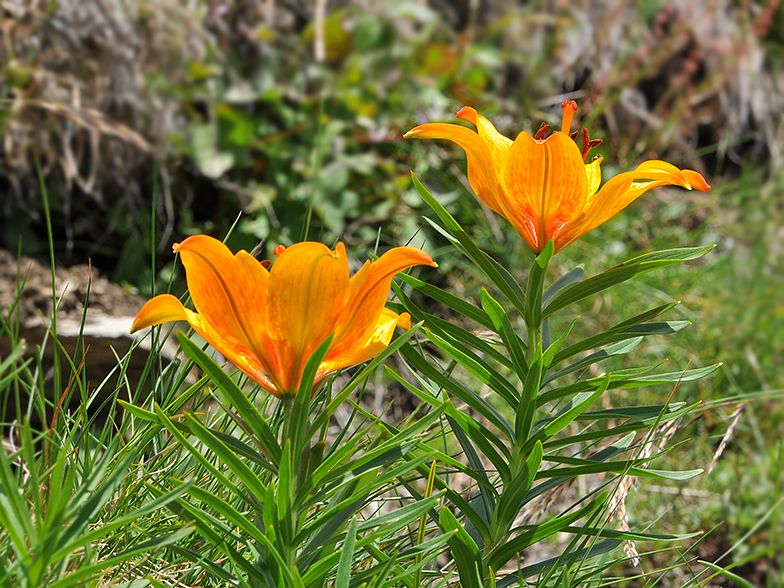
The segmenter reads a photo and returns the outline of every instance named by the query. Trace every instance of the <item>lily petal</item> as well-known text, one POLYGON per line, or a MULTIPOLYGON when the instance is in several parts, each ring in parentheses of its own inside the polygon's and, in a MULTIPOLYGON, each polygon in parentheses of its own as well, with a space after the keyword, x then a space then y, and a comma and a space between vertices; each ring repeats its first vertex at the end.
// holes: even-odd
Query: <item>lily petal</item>
POLYGON ((259 334, 253 331, 253 326, 263 324, 268 274, 261 264, 246 252, 241 251, 235 255, 220 241, 205 235, 195 235, 174 246, 175 251, 180 253, 187 276, 188 288, 198 312, 207 318, 215 328, 235 335, 247 348, 254 349, 262 347, 259 334))
POLYGON ((398 247, 388 251, 373 263, 367 262, 350 280, 348 303, 342 316, 328 358, 349 354, 356 348, 364 346, 373 333, 384 310, 393 277, 398 273, 412 266, 421 265, 437 266, 430 256, 421 250, 409 247, 398 247))
POLYGON ((340 242, 334 252, 321 243, 306 242, 293 245, 282 251, 270 270, 267 324, 268 331, 274 342, 282 371, 279 375, 284 394, 295 393, 299 385, 299 379, 307 361, 320 344, 334 331, 344 308, 349 287, 349 275, 348 264, 344 245, 340 242))
POLYGON ((467 173, 470 185, 478 197, 494 211, 500 214, 504 215, 501 203, 503 197, 496 172, 493 163, 493 155, 485 142, 477 133, 459 125, 444 123, 428 123, 414 128, 405 134, 404 138, 446 139, 455 143, 465 150, 467 159, 467 173))
POLYGON ((547 242, 570 220, 581 213, 584 208, 588 184, 585 166, 578 146, 564 133, 556 132, 541 143, 522 131, 508 151, 501 167, 501 185, 508 198, 506 216, 534 251, 541 251, 547 242))
POLYGON ((467 106, 461 109, 457 114, 458 118, 474 124, 477 128, 478 134, 485 143, 491 155, 494 170, 500 170, 502 161, 506 153, 513 143, 513 141, 500 133, 488 119, 483 116, 478 114, 475 109, 467 106))
POLYGON ((390 343, 395 327, 399 326, 407 330, 411 327, 410 316, 407 312, 400 315, 385 307, 379 316, 369 336, 361 346, 348 347, 342 350, 332 350, 321 364, 316 379, 319 380, 331 372, 358 364, 368 360, 382 352, 390 343))
POLYGON ((137 314, 131 329, 131 333, 155 325, 173 321, 187 321, 196 332, 239 369, 273 395, 278 395, 277 389, 261 368, 262 362, 255 353, 229 333, 222 332, 212 326, 197 313, 185 308, 175 296, 168 294, 162 294, 148 301, 137 314))
POLYGON ((601 172, 600 165, 603 159, 602 157, 598 157, 598 158, 585 166, 586 175, 588 187, 587 192, 588 196, 595 194, 601 185, 601 172))
POLYGON ((134 320, 130 332, 132 334, 140 330, 151 326, 173 321, 187 321, 188 317, 187 310, 177 298, 170 294, 163 294, 155 297, 145 303, 134 320))

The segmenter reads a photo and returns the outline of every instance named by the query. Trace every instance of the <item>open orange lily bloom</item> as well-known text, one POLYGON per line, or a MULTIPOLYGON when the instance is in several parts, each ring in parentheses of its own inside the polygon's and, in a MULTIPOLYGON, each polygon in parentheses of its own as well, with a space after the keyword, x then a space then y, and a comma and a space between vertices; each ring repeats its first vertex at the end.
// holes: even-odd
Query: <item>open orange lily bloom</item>
POLYGON ((405 137, 452 140, 466 151, 470 184, 479 198, 493 210, 508 220, 535 253, 541 252, 549 240, 553 240, 557 252, 608 220, 645 192, 656 187, 670 184, 706 192, 710 187, 698 172, 683 170, 663 161, 656 160, 643 162, 636 170, 618 174, 601 187, 600 156, 588 164, 584 163, 590 149, 601 142, 590 140, 587 131, 582 132, 582 150, 569 134, 573 116, 578 105, 570 99, 562 104, 563 118, 562 129, 544 138, 550 127, 544 124, 533 137, 522 131, 514 141, 500 134, 488 120, 469 107, 464 107, 456 116, 475 125, 478 133, 457 124, 433 123, 421 125, 406 133, 405 137))
POLYGON ((363 362, 377 355, 389 344, 395 327, 410 328, 410 316, 406 313, 399 315, 385 307, 393 275, 415 265, 437 266, 429 256, 419 249, 407 247, 394 248, 372 263, 368 262, 350 279, 345 246, 340 242, 334 251, 320 243, 304 242, 276 250, 278 257, 270 269, 244 250, 234 255, 222 242, 207 236, 192 236, 172 248, 182 256, 190 293, 197 312, 185 308, 176 297, 166 294, 157 296, 145 304, 136 317, 130 332, 165 322, 185 320, 209 343, 264 389, 276 396, 296 395, 305 365, 315 350, 333 333, 330 347, 316 374, 314 385, 336 370, 363 362))

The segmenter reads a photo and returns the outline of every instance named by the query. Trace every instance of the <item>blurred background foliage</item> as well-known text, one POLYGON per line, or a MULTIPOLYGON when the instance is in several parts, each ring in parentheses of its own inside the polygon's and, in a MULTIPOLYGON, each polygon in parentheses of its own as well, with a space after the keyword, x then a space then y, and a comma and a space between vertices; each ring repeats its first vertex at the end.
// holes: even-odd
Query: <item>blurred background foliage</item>
MULTIPOLYGON (((447 143, 402 141, 402 133, 425 121, 450 121, 462 105, 474 106, 508 136, 535 131, 542 121, 559 127, 561 101, 574 97, 580 106, 576 120, 604 142, 595 152, 605 156, 604 179, 645 159, 660 158, 702 172, 714 188, 709 194, 659 189, 558 256, 552 266, 561 272, 583 262, 589 276, 634 255, 639 250, 714 243, 720 246, 702 262, 649 276, 585 309, 576 329, 611 326, 654 300, 683 299, 675 314, 697 324, 646 352, 655 360, 671 358, 675 370, 725 360, 724 374, 677 392, 678 398, 693 401, 781 388, 784 344, 784 254, 782 153, 784 149, 784 5, 777 0, 695 0, 690 2, 611 0, 398 0, 10 0, 2 3, 0 193, 0 246, 30 255, 45 254, 47 240, 36 167, 40 169, 54 203, 54 234, 59 265, 91 262, 121 284, 144 295, 169 287, 183 291, 182 272, 174 272, 171 244, 190 234, 209 233, 247 251, 264 241, 261 256, 270 258, 273 247, 307 239, 345 240, 363 260, 368 249, 412 242, 429 249, 442 268, 438 278, 466 298, 478 300, 479 291, 468 262, 449 254, 444 241, 421 225, 425 207, 411 188, 409 173, 414 170, 487 251, 519 275, 530 263, 530 253, 508 225, 470 197, 462 151, 447 143)), ((741 538, 772 507, 780 469, 781 407, 762 401, 747 406, 720 469, 694 482, 702 490, 684 522, 710 529, 716 520, 727 519, 730 539, 741 538), (747 493, 737 491, 744 476, 757 481, 747 493)), ((693 453, 694 467, 706 467, 731 416, 706 412, 693 453)), ((641 506, 640 521, 670 507, 671 494, 654 492, 649 513, 641 506)))

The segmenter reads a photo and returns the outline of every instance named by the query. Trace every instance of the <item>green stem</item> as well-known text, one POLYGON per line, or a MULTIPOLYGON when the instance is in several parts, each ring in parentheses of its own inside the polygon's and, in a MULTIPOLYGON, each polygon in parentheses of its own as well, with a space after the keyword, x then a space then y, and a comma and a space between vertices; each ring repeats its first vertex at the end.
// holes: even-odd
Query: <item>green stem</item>
POLYGON ((289 427, 290 425, 295 396, 290 394, 287 394, 280 397, 280 402, 282 403, 283 413, 283 418, 281 438, 281 448, 283 448, 290 435, 289 427))
POLYGON ((528 356, 527 358, 529 366, 533 364, 535 360, 537 347, 542 343, 542 325, 527 325, 528 339, 528 356))

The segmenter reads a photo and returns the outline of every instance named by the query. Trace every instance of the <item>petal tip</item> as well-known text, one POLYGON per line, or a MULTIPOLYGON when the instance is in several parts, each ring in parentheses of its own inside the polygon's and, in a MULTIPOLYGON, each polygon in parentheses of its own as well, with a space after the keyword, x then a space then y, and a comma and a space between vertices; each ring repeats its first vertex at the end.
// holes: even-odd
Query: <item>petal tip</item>
POLYGON ((456 115, 456 117, 462 120, 475 124, 476 122, 477 113, 475 109, 469 106, 464 106, 456 115))

